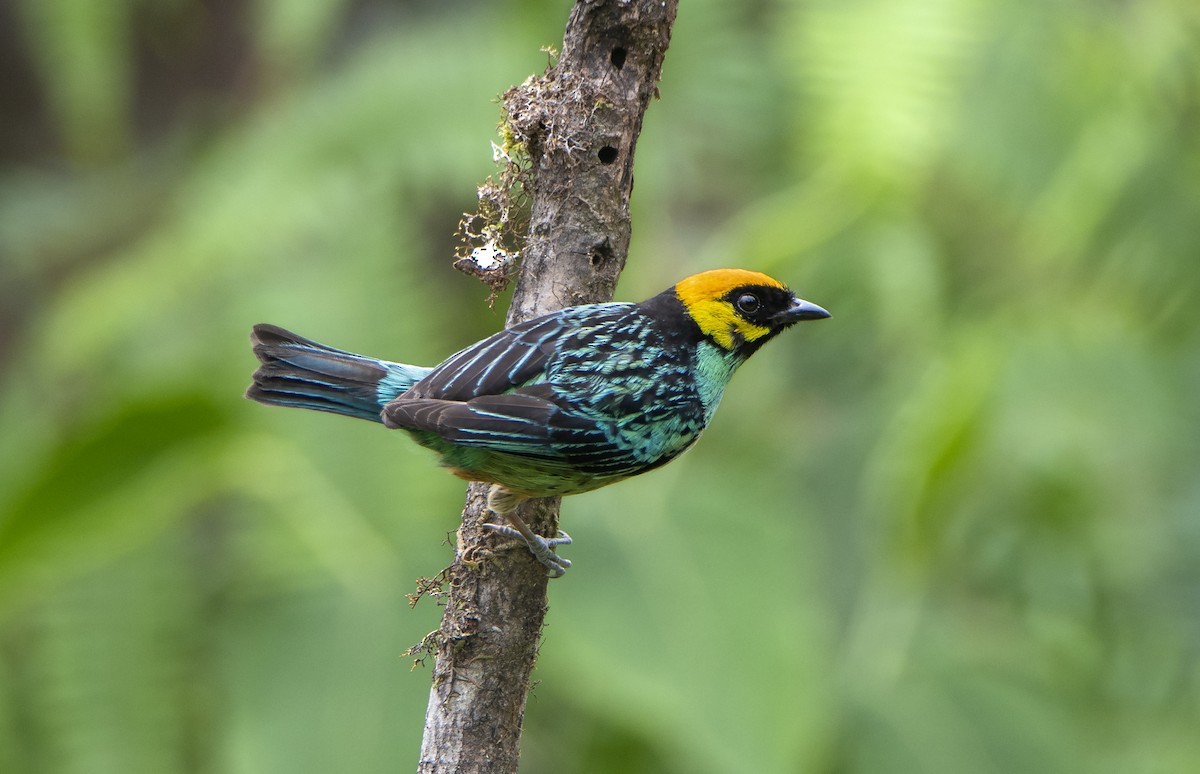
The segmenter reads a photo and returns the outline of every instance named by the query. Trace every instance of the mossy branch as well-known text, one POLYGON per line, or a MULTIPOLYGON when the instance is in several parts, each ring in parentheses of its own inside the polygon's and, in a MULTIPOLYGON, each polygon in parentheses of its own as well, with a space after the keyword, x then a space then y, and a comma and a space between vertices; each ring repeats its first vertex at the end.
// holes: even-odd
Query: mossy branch
MULTIPOLYGON (((645 111, 655 94, 677 9, 677 0, 580 0, 573 8, 565 30, 562 53, 543 75, 531 78, 504 95, 503 154, 522 153, 509 177, 481 194, 481 206, 512 218, 511 188, 518 183, 529 198, 528 226, 520 253, 515 290, 506 322, 511 325, 566 306, 610 300, 628 252, 634 153, 645 111)), ((525 705, 547 606, 547 570, 525 550, 493 552, 496 538, 485 530, 487 484, 469 485, 454 564, 448 569, 445 614, 436 636, 437 652, 418 772, 508 772, 516 770, 525 705)), ((506 257, 513 253, 509 235, 481 210, 482 221, 466 223, 467 251, 458 258, 460 264, 491 238, 506 257)), ((558 498, 527 501, 520 514, 541 535, 555 535, 559 512, 558 498)))

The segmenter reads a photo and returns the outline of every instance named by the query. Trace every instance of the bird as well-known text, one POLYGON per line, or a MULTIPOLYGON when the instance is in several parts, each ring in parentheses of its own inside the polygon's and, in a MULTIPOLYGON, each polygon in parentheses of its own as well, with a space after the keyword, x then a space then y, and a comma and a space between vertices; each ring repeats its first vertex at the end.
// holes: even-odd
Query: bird
POLYGON ((264 404, 321 411, 378 422, 404 433, 439 456, 440 464, 462 479, 488 483, 487 507, 503 520, 485 527, 523 542, 554 578, 562 576, 572 563, 554 550, 572 541, 565 532, 548 538, 535 534, 515 511, 525 499, 580 494, 659 468, 690 448, 710 422, 734 371, 767 342, 797 322, 832 317, 825 309, 799 297, 778 279, 748 269, 716 269, 691 275, 646 301, 597 303, 567 307, 506 328, 463 349, 431 368, 368 357, 329 347, 268 323, 252 327, 251 346, 260 363, 245 396, 264 404))

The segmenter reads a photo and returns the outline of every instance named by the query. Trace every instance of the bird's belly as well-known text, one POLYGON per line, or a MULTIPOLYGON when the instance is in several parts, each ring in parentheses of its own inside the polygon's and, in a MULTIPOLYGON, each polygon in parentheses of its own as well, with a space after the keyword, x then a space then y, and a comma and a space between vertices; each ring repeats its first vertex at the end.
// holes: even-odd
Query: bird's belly
POLYGON ((597 412, 589 418, 593 431, 582 445, 573 442, 581 439, 568 435, 551 444, 546 455, 520 454, 479 445, 455 444, 430 431, 407 431, 419 444, 436 452, 442 465, 462 479, 498 484, 516 493, 530 497, 564 496, 587 492, 656 468, 672 460, 694 443, 703 429, 706 418, 698 402, 683 405, 651 405, 636 413, 625 413, 618 417, 597 412))
POLYGON ((625 432, 616 431, 612 436, 614 447, 624 450, 620 457, 622 464, 584 467, 563 460, 537 458, 478 448, 436 443, 421 444, 439 453, 441 464, 459 478, 502 485, 513 492, 531 497, 565 496, 587 492, 656 468, 672 460, 689 447, 699 435, 699 431, 679 431, 648 434, 632 430, 625 432))
POLYGON ((501 453, 489 452, 479 456, 471 467, 458 467, 448 459, 458 455, 443 455, 442 463, 456 476, 465 480, 498 484, 515 493, 529 497, 548 497, 578 494, 596 489, 627 477, 622 475, 599 475, 578 470, 556 462, 537 460, 501 453))

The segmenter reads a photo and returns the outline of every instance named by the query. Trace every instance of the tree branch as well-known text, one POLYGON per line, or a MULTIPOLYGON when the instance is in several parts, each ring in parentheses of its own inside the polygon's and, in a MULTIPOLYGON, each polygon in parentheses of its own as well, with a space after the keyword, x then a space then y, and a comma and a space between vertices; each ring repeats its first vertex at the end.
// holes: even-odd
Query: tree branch
MULTIPOLYGON (((570 305, 610 300, 625 261, 630 239, 629 199, 632 189, 634 151, 645 111, 656 89, 679 0, 578 0, 567 23, 561 56, 550 70, 505 94, 505 108, 514 139, 523 144, 531 163, 525 186, 532 197, 531 217, 518 280, 507 318, 509 325, 570 305)), ((448 571, 449 591, 441 627, 418 772, 516 772, 525 704, 546 610, 547 569, 523 549, 496 553, 487 547, 497 540, 481 527, 487 521, 486 484, 469 485, 455 559, 448 571)), ((519 513, 539 535, 556 534, 560 500, 551 498, 526 502, 519 513)))

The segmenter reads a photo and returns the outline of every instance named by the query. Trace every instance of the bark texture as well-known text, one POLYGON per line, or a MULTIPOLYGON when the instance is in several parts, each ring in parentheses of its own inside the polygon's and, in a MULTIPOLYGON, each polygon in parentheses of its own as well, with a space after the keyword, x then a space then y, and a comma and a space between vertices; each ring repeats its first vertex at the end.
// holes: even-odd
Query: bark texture
MULTIPOLYGON (((530 165, 525 186, 532 198, 530 224, 508 320, 509 325, 570 305, 610 300, 627 255, 630 236, 629 199, 632 189, 634 152, 645 110, 655 93, 679 0, 578 0, 566 26, 562 54, 551 69, 504 95, 509 128, 527 153, 530 165)), ((496 550, 505 540, 485 531, 487 484, 469 485, 455 559, 448 573, 448 593, 438 646, 418 772, 516 772, 522 722, 547 604, 547 570, 523 548, 496 550)), ((559 499, 528 501, 519 513, 538 534, 555 535, 558 520, 559 499)))

